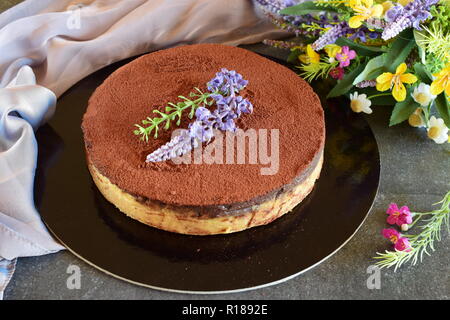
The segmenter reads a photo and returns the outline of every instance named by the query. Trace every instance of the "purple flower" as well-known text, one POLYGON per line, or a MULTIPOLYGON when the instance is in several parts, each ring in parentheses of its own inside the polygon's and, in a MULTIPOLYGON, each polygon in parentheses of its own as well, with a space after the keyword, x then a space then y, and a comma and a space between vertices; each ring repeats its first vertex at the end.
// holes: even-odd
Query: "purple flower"
POLYGON ((272 13, 277 14, 282 10, 289 6, 295 5, 295 2, 291 0, 255 0, 263 9, 267 11, 272 13))
POLYGON ((214 130, 217 129, 223 131, 235 131, 237 128, 234 120, 238 118, 243 114, 248 114, 253 112, 253 106, 249 100, 234 94, 241 90, 247 85, 248 81, 244 80, 240 74, 233 71, 222 69, 208 84, 208 89, 212 92, 211 97, 216 103, 217 108, 212 112, 205 107, 198 107, 195 114, 196 120, 189 125, 188 129, 181 130, 181 133, 173 138, 167 143, 147 156, 147 162, 159 162, 182 156, 203 143, 211 141, 214 136, 214 130))
POLYGON ((209 92, 219 92, 227 95, 229 94, 236 93, 243 89, 248 83, 248 81, 243 79, 242 75, 241 75, 235 71, 230 71, 223 67, 220 72, 216 73, 216 75, 207 85, 209 92))
POLYGON ((188 128, 189 128, 189 135, 194 141, 199 143, 202 142, 208 142, 213 138, 213 134, 212 129, 210 126, 206 125, 201 121, 197 120, 190 124, 188 128))
POLYGON ((296 2, 293 0, 284 0, 284 6, 286 7, 290 7, 296 5, 296 2))
POLYGON ((234 114, 230 111, 223 111, 215 110, 213 113, 213 121, 212 119, 213 124, 213 128, 223 131, 230 131, 234 132, 237 128, 235 124, 234 119, 236 118, 234 114))
POLYGON ((375 87, 377 83, 376 82, 375 80, 364 80, 356 84, 356 87, 359 88, 375 87))
POLYGON ((146 162, 160 162, 164 161, 181 156, 185 154, 193 149, 192 140, 189 134, 189 130, 182 130, 180 134, 172 139, 167 143, 156 150, 147 156, 146 162))
POLYGON ((352 29, 348 25, 345 21, 335 25, 324 34, 312 44, 312 48, 316 51, 323 49, 326 45, 335 43, 337 39, 346 35, 349 33, 352 33, 352 29))
POLYGON ((403 12, 403 6, 399 5, 397 5, 392 7, 386 12, 385 16, 385 20, 388 22, 394 22, 403 12))
POLYGON ((366 42, 366 31, 362 29, 359 29, 358 31, 353 34, 349 37, 352 40, 358 39, 362 42, 366 42))
MULTIPOLYGON (((328 28, 339 23, 339 18, 337 14, 332 14, 328 13, 314 16, 310 14, 300 15, 302 16, 284 15, 278 14, 281 8, 289 7, 292 3, 297 4, 293 1, 285 0, 284 4, 276 10, 271 10, 265 7, 265 12, 275 25, 282 29, 295 33, 295 35, 306 35, 312 37, 316 37, 320 35, 320 29, 316 28, 310 29, 304 27, 313 25, 322 28, 328 28)), ((272 1, 257 1, 258 3, 265 2, 274 2, 272 1)), ((273 4, 270 8, 276 8, 273 4)))
POLYGON ((421 30, 420 23, 432 17, 430 10, 431 7, 439 2, 439 0, 414 0, 406 5, 406 7, 396 6, 390 9, 386 14, 386 18, 389 23, 384 30, 382 34, 383 40, 388 40, 398 35, 402 31, 408 28, 412 27, 418 30, 421 30))
POLYGON ((299 45, 299 44, 295 42, 279 40, 266 39, 262 42, 266 45, 281 49, 290 49, 294 47, 299 45))
POLYGON ((211 114, 210 110, 204 107, 200 107, 196 109, 195 115, 197 120, 200 121, 206 122, 207 120, 208 122, 211 117, 211 114))
POLYGON ((340 63, 339 67, 341 68, 346 67, 350 65, 350 61, 356 58, 356 53, 354 50, 350 50, 348 46, 343 46, 341 52, 336 54, 336 58, 340 63))
POLYGON ((376 32, 371 31, 371 32, 368 33, 369 38, 373 40, 373 39, 377 39, 378 38, 380 34, 376 32))

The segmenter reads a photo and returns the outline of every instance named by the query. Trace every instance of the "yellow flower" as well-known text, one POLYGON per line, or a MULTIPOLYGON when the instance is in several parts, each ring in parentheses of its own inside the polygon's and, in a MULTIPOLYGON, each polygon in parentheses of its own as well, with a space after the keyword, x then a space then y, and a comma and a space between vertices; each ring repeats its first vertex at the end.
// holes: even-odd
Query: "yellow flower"
POLYGON ((403 7, 407 5, 409 3, 413 1, 414 0, 398 0, 398 3, 402 5, 403 7))
POLYGON ((449 97, 450 95, 450 62, 446 67, 439 72, 433 75, 435 78, 431 85, 430 91, 433 95, 437 95, 441 93, 445 90, 445 92, 449 97))
POLYGON ((403 83, 411 84, 417 82, 417 77, 409 73, 404 73, 407 69, 407 65, 405 63, 401 63, 396 69, 396 73, 394 74, 387 72, 382 74, 375 79, 377 83, 376 87, 378 91, 385 91, 392 88, 392 94, 394 98, 398 101, 404 101, 406 97, 406 89, 403 83))
POLYGON ((391 2, 393 1, 385 1, 381 4, 383 7, 383 12, 382 14, 386 13, 389 9, 390 9, 395 5, 391 2))
POLYGON ((319 63, 320 61, 320 55, 312 49, 311 45, 308 45, 306 49, 306 54, 302 55, 299 56, 300 61, 305 64, 312 64, 319 63))
POLYGON ((300 44, 295 46, 294 46, 290 49, 293 50, 297 50, 295 49, 299 50, 304 51, 305 47, 305 46, 300 44))
POLYGON ((340 53, 342 49, 341 48, 341 47, 335 44, 328 44, 330 45, 326 45, 324 48, 325 51, 330 58, 335 58, 336 54, 340 53))
POLYGON ((350 2, 350 5, 357 14, 349 19, 349 26, 352 28, 359 28, 362 24, 362 22, 367 20, 373 17, 381 17, 383 11, 383 7, 381 4, 377 4, 373 5, 373 0, 354 0, 350 2))

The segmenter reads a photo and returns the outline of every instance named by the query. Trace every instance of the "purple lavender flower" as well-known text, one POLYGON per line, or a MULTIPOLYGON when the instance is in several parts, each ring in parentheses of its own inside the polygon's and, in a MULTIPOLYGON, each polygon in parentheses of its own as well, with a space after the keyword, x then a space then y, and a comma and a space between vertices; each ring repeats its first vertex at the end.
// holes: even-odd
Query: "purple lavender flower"
POLYGON ((366 35, 366 31, 361 28, 362 29, 359 29, 353 34, 349 37, 352 40, 359 39, 360 41, 365 43, 367 40, 366 35))
POLYGON ((181 134, 173 138, 167 143, 156 150, 147 156, 146 162, 160 162, 164 161, 181 156, 185 154, 193 149, 192 139, 189 134, 189 130, 181 130, 181 134))
POLYGON ((367 37, 371 38, 369 39, 374 39, 378 38, 379 34, 379 33, 374 31, 368 30, 370 29, 365 26, 361 26, 360 28, 354 29, 353 30, 354 33, 348 33, 347 36, 349 36, 349 39, 354 40, 358 39, 362 42, 364 43, 367 41, 367 37))
POLYGON ((295 5, 295 2, 291 0, 255 0, 262 8, 264 10, 272 13, 277 14, 282 10, 290 6, 295 5))
POLYGON ((284 6, 286 7, 290 7, 296 5, 296 2, 293 0, 284 0, 284 6))
POLYGON ((388 25, 384 30, 382 34, 382 39, 384 40, 388 40, 398 35, 399 33, 408 28, 411 27, 411 23, 410 19, 406 16, 400 16, 399 18, 395 20, 395 22, 388 25))
POLYGON ((235 71, 230 71, 223 67, 220 72, 216 73, 216 75, 207 85, 209 92, 220 92, 227 95, 232 93, 236 93, 243 89, 248 83, 248 81, 243 79, 242 75, 241 75, 235 71))
POLYGON ((375 80, 364 80, 356 84, 356 87, 359 88, 375 87, 377 83, 375 80))
POLYGON ((395 21, 402 13, 404 8, 403 7, 402 5, 395 5, 388 10, 385 15, 385 20, 390 23, 395 21))
POLYGON ((211 96, 218 107, 212 112, 205 107, 198 107, 195 114, 196 120, 189 125, 188 129, 181 130, 181 133, 173 138, 167 143, 147 156, 147 162, 159 162, 182 156, 203 143, 210 142, 214 135, 214 130, 217 129, 223 131, 235 131, 237 128, 234 120, 238 118, 243 114, 248 114, 253 112, 253 106, 250 101, 240 96, 234 95, 247 85, 248 81, 244 80, 240 74, 233 71, 222 69, 208 84, 208 89, 212 92, 211 96))
POLYGON ((369 38, 373 40, 378 38, 380 35, 378 32, 370 31, 368 34, 369 38))
POLYGON ((284 49, 290 49, 294 47, 299 46, 299 44, 295 42, 279 40, 266 39, 262 41, 264 44, 275 48, 284 49))
POLYGON ((289 30, 289 26, 297 35, 300 34, 306 35, 312 37, 316 37, 320 35, 320 29, 309 29, 304 26, 317 26, 321 28, 329 28, 335 25, 339 24, 339 19, 338 15, 334 14, 323 14, 314 16, 310 14, 299 16, 283 15, 282 18, 286 25, 285 29, 289 30))
POLYGON ((412 27, 418 30, 421 30, 420 23, 432 17, 430 10, 431 7, 439 2, 439 0, 414 0, 406 5, 405 7, 397 6, 390 9, 386 14, 387 20, 391 23, 387 25, 382 34, 382 40, 388 40, 398 35, 402 31, 408 28, 412 27))
POLYGON ((192 139, 199 143, 202 142, 208 142, 214 137, 212 128, 213 127, 202 121, 197 120, 192 123, 188 126, 189 135, 192 139))
POLYGON ((246 99, 241 96, 235 96, 233 95, 225 97, 220 95, 215 95, 213 98, 216 102, 219 111, 222 112, 226 111, 231 113, 229 115, 234 115, 239 118, 242 113, 246 113, 248 114, 253 112, 253 107, 251 103, 246 99))
POLYGON ((320 32, 320 28, 312 28, 314 29, 305 28, 305 26, 317 26, 321 28, 327 28, 340 22, 337 14, 330 14, 330 13, 318 15, 307 14, 299 16, 279 14, 281 10, 291 6, 296 5, 299 1, 289 0, 255 0, 263 9, 265 13, 275 25, 282 29, 286 30, 293 33, 297 36, 302 35, 313 37, 319 36, 320 32))
POLYGON ((347 22, 344 21, 332 27, 324 34, 312 44, 312 48, 316 51, 323 49, 326 45, 335 43, 337 39, 346 35, 349 33, 352 33, 352 29, 348 26, 347 22))

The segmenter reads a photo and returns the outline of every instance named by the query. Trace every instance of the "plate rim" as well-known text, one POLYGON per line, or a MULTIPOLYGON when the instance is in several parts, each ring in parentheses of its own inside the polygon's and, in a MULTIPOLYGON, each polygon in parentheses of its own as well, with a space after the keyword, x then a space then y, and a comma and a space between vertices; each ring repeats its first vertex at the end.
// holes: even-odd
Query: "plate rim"
MULTIPOLYGON (((344 242, 343 240, 338 247, 320 260, 296 273, 290 275, 277 280, 257 285, 235 289, 223 290, 193 290, 175 289, 152 285, 126 278, 105 269, 97 265, 93 262, 84 257, 69 246, 55 233, 51 227, 45 220, 41 214, 42 221, 55 239, 61 243, 69 252, 82 261, 107 275, 134 285, 164 292, 183 294, 202 295, 210 295, 227 294, 245 292, 268 287, 280 284, 295 278, 308 271, 316 267, 330 258, 345 246, 356 234, 361 228, 366 221, 374 206, 377 197, 379 193, 381 173, 382 166, 380 150, 378 140, 373 130, 365 116, 360 115, 362 119, 366 124, 374 140, 377 154, 377 162, 374 168, 377 170, 376 183, 370 205, 361 221, 344 242)), ((125 62, 129 62, 140 56, 140 55, 118 61, 98 70, 97 72, 109 67, 119 64, 119 68, 125 62)), ((80 82, 96 73, 96 71, 82 79, 65 92, 60 98, 63 98, 67 92, 68 92, 80 82)), ((275 58, 262 55, 262 56, 270 59, 275 62, 286 66, 285 62, 275 58)))

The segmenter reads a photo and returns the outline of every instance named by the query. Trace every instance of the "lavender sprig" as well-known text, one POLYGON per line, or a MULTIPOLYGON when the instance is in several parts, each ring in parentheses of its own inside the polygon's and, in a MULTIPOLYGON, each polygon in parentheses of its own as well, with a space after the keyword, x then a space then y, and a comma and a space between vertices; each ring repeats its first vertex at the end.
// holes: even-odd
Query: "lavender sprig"
POLYGON ((165 112, 154 110, 153 113, 157 114, 157 117, 148 117, 142 121, 142 125, 138 124, 134 124, 137 128, 134 132, 135 135, 141 135, 142 140, 147 141, 153 132, 153 137, 157 139, 159 130, 162 125, 165 130, 169 129, 172 122, 176 120, 176 126, 180 125, 183 112, 188 109, 190 110, 189 114, 189 118, 192 119, 197 109, 201 106, 211 106, 213 103, 212 95, 217 94, 224 94, 229 95, 234 89, 234 93, 237 93, 245 87, 248 82, 242 78, 242 76, 234 71, 229 71, 226 69, 222 69, 207 85, 209 92, 202 92, 199 88, 195 88, 195 92, 190 93, 189 98, 184 96, 179 96, 183 101, 176 104, 170 102, 165 108, 165 112))
POLYGON ((405 7, 399 6, 395 6, 390 9, 386 14, 386 19, 389 23, 385 28, 382 34, 382 40, 388 40, 398 35, 402 31, 408 28, 412 27, 418 30, 421 30, 420 23, 432 17, 430 11, 431 7, 439 2, 439 0, 414 0, 406 5, 405 7))
POLYGON ((196 120, 189 125, 188 129, 181 130, 181 133, 173 138, 167 143, 147 156, 146 162, 159 162, 182 156, 203 143, 208 142, 214 137, 214 130, 229 131, 235 131, 237 128, 234 120, 238 118, 243 114, 248 114, 253 112, 253 106, 250 101, 236 94, 246 86, 248 81, 244 80, 240 74, 223 68, 207 85, 211 93, 211 97, 214 101, 217 107, 213 112, 205 107, 198 107, 195 113, 196 120))
POLYGON ((141 135, 141 140, 147 141, 152 133, 154 138, 157 138, 159 130, 162 125, 165 130, 169 129, 172 122, 176 120, 176 125, 179 126, 181 122, 181 118, 184 111, 189 109, 189 118, 192 119, 197 108, 202 105, 212 105, 213 101, 211 97, 212 93, 208 92, 204 93, 199 88, 195 88, 196 92, 191 92, 189 98, 182 96, 178 97, 184 101, 175 104, 170 102, 165 108, 165 113, 158 110, 153 110, 153 113, 157 114, 160 116, 152 117, 148 117, 142 121, 142 125, 138 124, 134 124, 137 128, 134 132, 135 135, 141 135))
POLYGON ((323 49, 326 45, 330 44, 334 44, 338 38, 345 36, 349 33, 353 33, 352 28, 351 29, 347 23, 347 22, 344 21, 332 27, 324 34, 312 44, 312 48, 316 51, 323 49))
POLYGON ((213 94, 220 93, 226 95, 230 95, 234 93, 237 93, 247 86, 248 82, 247 80, 243 79, 242 75, 233 70, 232 71, 226 70, 228 69, 222 68, 220 72, 216 73, 216 76, 208 82, 207 87, 209 91, 213 94))
POLYGON ((339 23, 339 18, 337 14, 324 13, 317 15, 306 14, 300 16, 280 14, 280 11, 288 7, 296 5, 299 1, 289 0, 255 0, 263 10, 266 16, 278 27, 293 33, 297 36, 302 35, 317 38, 323 31, 323 30, 339 23))
POLYGON ((288 7, 295 5, 295 2, 292 0, 255 0, 255 2, 259 4, 263 10, 271 13, 278 14, 280 13, 278 12, 288 7))
POLYGON ((276 48, 281 49, 291 49, 298 46, 302 46, 299 43, 291 41, 275 40, 269 39, 265 39, 264 41, 263 39, 263 44, 276 48))
POLYGON ((364 88, 371 87, 375 87, 377 83, 375 80, 364 80, 360 82, 358 82, 355 86, 358 88, 364 88))

